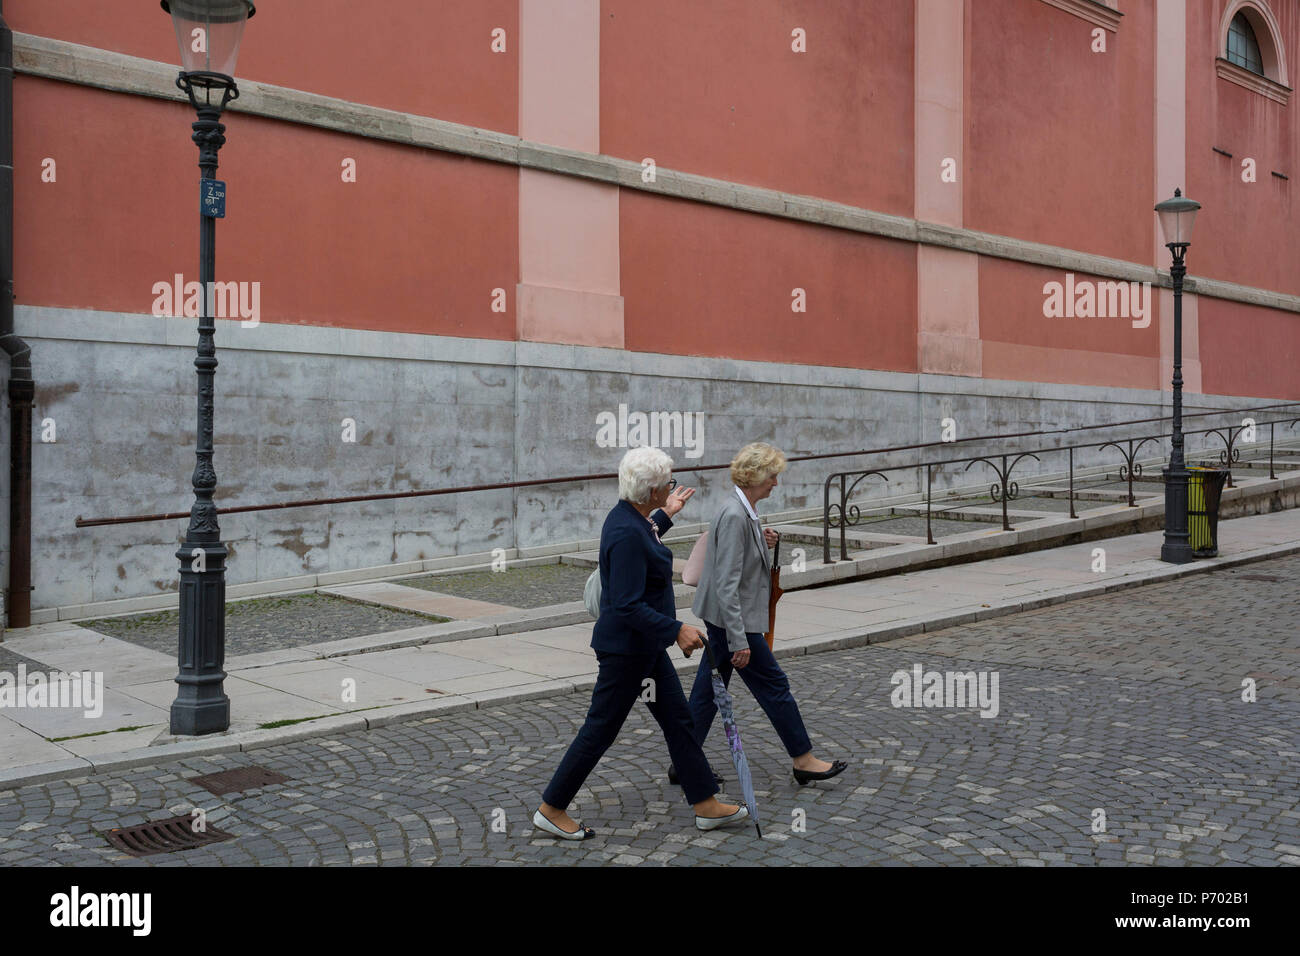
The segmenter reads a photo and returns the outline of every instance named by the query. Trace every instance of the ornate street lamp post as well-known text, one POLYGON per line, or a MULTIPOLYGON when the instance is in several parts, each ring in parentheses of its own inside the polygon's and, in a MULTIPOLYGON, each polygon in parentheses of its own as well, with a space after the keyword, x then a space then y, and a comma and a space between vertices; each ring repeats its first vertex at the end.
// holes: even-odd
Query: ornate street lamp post
POLYGON ((1185 465, 1182 423, 1182 292, 1185 269, 1184 260, 1199 203, 1182 196, 1181 190, 1176 188, 1174 197, 1155 206, 1167 247, 1172 252, 1173 260, 1170 270, 1173 288, 1174 316, 1173 414, 1172 445, 1168 468, 1164 470, 1165 490, 1164 539, 1161 550, 1161 560, 1170 563, 1188 563, 1195 559, 1189 541, 1187 508, 1189 474, 1185 465))
POLYGON ((191 479, 195 495, 185 541, 176 555, 180 562, 180 607, 177 694, 170 711, 170 733, 177 735, 199 735, 228 729, 231 705, 224 691, 225 559, 228 553, 221 541, 214 496, 217 479, 213 464, 213 432, 215 349, 214 282, 216 218, 224 215, 225 187, 215 178, 219 148, 225 143, 221 112, 239 93, 232 76, 245 21, 256 12, 250 0, 162 0, 161 7, 171 15, 180 49, 182 69, 176 82, 197 112, 192 138, 199 149, 200 185, 200 279, 204 303, 198 327, 197 357, 198 407, 195 468, 191 479))

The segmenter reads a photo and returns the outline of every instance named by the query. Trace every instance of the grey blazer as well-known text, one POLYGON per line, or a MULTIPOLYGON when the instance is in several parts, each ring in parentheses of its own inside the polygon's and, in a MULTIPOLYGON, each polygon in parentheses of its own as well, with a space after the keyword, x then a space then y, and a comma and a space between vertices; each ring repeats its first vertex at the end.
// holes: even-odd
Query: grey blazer
POLYGON ((749 515, 733 489, 729 492, 710 529, 710 537, 692 612, 705 621, 726 630, 729 650, 733 652, 748 649, 747 632, 766 632, 769 625, 769 607, 771 556, 758 525, 749 515))

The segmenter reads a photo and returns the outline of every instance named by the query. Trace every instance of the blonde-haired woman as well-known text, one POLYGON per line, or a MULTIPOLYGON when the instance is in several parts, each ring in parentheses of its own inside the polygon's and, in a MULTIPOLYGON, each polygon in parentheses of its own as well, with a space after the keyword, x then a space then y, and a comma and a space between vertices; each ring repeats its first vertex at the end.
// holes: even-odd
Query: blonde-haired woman
MULTIPOLYGON (((734 666, 770 720, 791 757, 794 777, 799 784, 832 778, 848 767, 845 761, 824 762, 813 755, 811 743, 787 679, 763 636, 769 625, 769 607, 771 559, 768 548, 776 544, 777 532, 761 527, 754 505, 770 495, 787 463, 781 450, 762 442, 745 445, 731 462, 730 473, 734 486, 713 521, 693 610, 706 624, 708 635, 724 683, 729 683, 734 666)), ((697 740, 703 743, 716 712, 707 655, 701 662, 689 701, 697 740)))

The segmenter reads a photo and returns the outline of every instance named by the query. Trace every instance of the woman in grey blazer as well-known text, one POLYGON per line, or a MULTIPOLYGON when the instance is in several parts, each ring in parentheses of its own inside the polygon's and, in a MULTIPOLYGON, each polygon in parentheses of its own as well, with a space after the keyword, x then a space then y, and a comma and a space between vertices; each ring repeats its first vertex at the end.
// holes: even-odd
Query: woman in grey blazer
MULTIPOLYGON (((734 489, 728 494, 713 523, 692 611, 705 622, 722 678, 728 684, 734 667, 740 669, 741 677, 767 715, 793 760, 793 774, 799 785, 836 776, 848 767, 845 761, 824 762, 813 755, 811 743, 785 676, 763 636, 768 629, 772 558, 768 549, 776 543, 777 532, 761 528, 754 505, 770 495, 787 463, 781 451, 766 443, 752 443, 741 449, 729 467, 734 489)), ((689 701, 697 740, 704 742, 716 711, 707 655, 701 662, 689 701)), ((675 768, 669 772, 675 783, 675 768)))

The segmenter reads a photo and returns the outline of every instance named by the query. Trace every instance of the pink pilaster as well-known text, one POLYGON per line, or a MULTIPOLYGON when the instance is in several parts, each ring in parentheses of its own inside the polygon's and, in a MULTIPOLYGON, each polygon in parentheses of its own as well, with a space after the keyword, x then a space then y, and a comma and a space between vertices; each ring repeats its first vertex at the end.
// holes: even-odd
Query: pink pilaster
MULTIPOLYGON (((1176 186, 1188 193, 1186 178, 1186 9, 1184 0, 1156 0, 1155 117, 1155 175, 1156 193, 1152 205, 1171 197, 1176 186)), ((1199 348, 1197 296, 1185 293, 1182 300, 1183 343, 1182 348, 1184 391, 1202 392, 1202 379, 1199 348)), ((1160 348, 1159 380, 1155 385, 1165 391, 1172 390, 1174 330, 1172 292, 1163 288, 1158 296, 1160 348)), ((1165 246, 1156 214, 1152 211, 1151 218, 1154 237, 1154 261, 1160 269, 1168 270, 1172 256, 1165 246)), ((1195 230, 1192 244, 1188 251, 1189 261, 1195 263, 1195 230)))
MULTIPOLYGON (((519 170, 520 280, 517 289, 518 338, 524 340, 622 348, 624 343, 623 300, 619 289, 619 188, 537 170, 519 170)), ((600 0, 520 0, 520 137, 525 140, 594 153, 600 153, 599 108, 600 0)))
MULTIPOLYGON (((963 226, 964 126, 964 0, 916 0, 914 125, 915 129, 915 217, 920 220, 955 226, 963 226)), ((917 359, 920 372, 977 376, 982 374, 979 322, 978 259, 976 254, 917 244, 917 359)))

